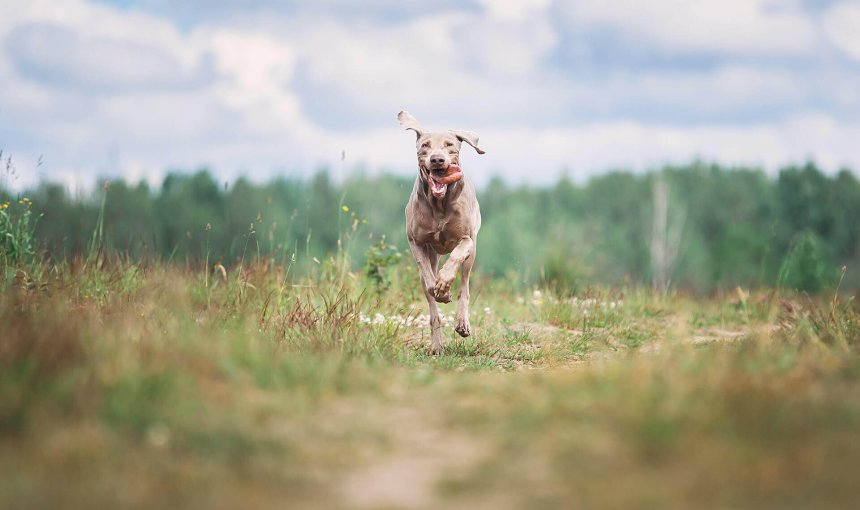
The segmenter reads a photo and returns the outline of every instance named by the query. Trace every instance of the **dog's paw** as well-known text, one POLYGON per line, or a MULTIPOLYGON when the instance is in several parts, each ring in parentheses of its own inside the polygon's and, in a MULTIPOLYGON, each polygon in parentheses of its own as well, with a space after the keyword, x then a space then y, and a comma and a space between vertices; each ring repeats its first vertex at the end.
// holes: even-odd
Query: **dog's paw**
POLYGON ((467 337, 471 335, 471 330, 470 323, 468 319, 469 318, 459 317, 456 319, 455 330, 461 337, 467 337))
POLYGON ((434 298, 436 302, 441 303, 450 303, 452 299, 450 291, 441 292, 438 290, 434 289, 433 294, 432 292, 434 298))
POLYGON ((437 294, 436 286, 433 286, 427 289, 427 293, 437 302, 442 303, 447 303, 451 301, 450 291, 446 297, 444 294, 437 294))
POLYGON ((442 354, 442 347, 441 343, 439 344, 434 344, 436 343, 432 344, 428 352, 428 354, 433 356, 437 356, 442 354))
POLYGON ((432 294, 437 302, 442 303, 447 303, 451 302, 451 292, 450 292, 452 280, 443 278, 440 276, 437 280, 434 288, 432 294))

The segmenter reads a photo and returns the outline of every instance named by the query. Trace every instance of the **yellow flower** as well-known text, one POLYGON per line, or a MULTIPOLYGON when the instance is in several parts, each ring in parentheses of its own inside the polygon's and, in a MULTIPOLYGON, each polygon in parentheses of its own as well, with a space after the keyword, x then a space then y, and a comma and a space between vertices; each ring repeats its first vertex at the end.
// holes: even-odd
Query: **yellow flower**
POLYGON ((367 222, 367 220, 366 219, 362 219, 361 222, 362 224, 366 224, 367 222))
POLYGON ((348 212, 349 210, 349 208, 345 205, 344 204, 341 208, 344 212, 348 212))

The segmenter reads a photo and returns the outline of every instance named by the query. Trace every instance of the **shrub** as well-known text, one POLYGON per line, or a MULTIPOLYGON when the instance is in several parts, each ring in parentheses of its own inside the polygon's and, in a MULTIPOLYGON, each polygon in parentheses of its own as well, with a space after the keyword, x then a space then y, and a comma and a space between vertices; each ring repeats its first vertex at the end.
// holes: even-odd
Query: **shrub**
POLYGON ((385 290, 389 288, 391 284, 391 280, 388 274, 388 268, 399 263, 402 258, 402 253, 393 245, 386 243, 384 235, 380 241, 374 244, 366 251, 365 275, 373 282, 378 290, 385 290))

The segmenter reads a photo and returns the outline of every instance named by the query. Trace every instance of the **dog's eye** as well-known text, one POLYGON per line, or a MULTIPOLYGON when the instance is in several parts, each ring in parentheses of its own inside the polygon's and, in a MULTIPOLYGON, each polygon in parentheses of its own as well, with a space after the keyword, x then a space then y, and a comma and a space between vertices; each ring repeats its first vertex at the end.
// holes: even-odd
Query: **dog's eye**
POLYGON ((445 144, 446 147, 453 147, 454 145, 454 143, 450 141, 446 141, 445 144))
POLYGON ((420 147, 425 149, 430 147, 430 143, 428 142, 424 142, 420 147))

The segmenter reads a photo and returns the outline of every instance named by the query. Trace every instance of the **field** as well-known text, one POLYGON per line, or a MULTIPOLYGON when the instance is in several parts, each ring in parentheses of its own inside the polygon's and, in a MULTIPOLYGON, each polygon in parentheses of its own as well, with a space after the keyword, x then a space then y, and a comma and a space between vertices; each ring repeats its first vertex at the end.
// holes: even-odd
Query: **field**
POLYGON ((216 270, 129 262, 103 257, 17 271, 0 299, 0 508, 849 508, 860 495, 856 474, 860 463, 860 316, 854 299, 837 293, 815 297, 775 291, 735 291, 705 299, 635 288, 594 288, 572 293, 476 276, 472 292, 473 337, 461 339, 446 325, 444 355, 430 357, 426 312, 411 259, 388 269, 387 287, 370 285, 364 276, 328 260, 300 277, 266 260, 216 270))

